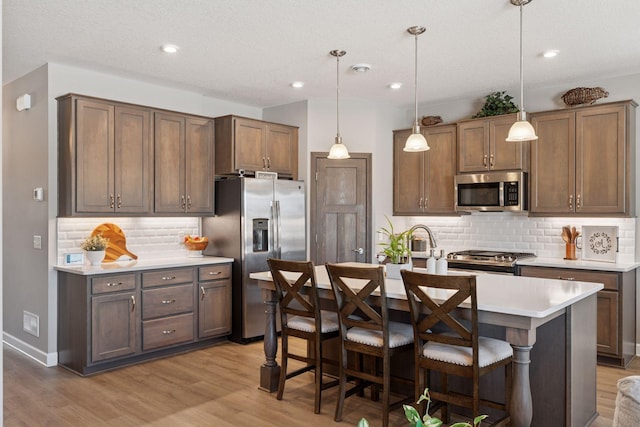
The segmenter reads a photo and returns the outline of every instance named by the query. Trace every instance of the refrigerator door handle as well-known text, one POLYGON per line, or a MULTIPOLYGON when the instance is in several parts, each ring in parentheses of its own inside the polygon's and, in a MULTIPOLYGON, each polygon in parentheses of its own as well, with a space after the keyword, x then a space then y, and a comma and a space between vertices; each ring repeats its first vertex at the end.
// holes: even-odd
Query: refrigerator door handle
POLYGON ((274 231, 273 235, 274 243, 274 252, 276 258, 281 258, 282 256, 280 243, 281 223, 281 219, 280 204, 278 200, 273 202, 274 212, 273 219, 274 231))

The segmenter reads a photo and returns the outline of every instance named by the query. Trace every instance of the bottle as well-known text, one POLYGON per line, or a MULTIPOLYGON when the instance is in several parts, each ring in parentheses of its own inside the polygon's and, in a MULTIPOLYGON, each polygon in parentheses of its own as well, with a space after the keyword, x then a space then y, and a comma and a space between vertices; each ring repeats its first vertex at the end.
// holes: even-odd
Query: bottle
POLYGON ((441 252, 440 256, 436 262, 436 274, 441 275, 446 275, 447 273, 448 267, 448 263, 446 259, 444 250, 441 250, 441 252))
POLYGON ((430 252, 429 258, 428 258, 426 263, 427 269, 427 273, 432 274, 436 274, 436 260, 434 256, 434 249, 431 249, 430 252))

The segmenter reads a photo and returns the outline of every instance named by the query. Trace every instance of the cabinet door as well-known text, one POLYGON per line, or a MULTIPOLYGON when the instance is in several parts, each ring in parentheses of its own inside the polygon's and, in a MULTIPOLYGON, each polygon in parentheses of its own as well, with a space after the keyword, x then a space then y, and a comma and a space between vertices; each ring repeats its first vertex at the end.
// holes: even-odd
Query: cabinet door
POLYGON ((266 127, 265 123, 259 121, 241 118, 234 118, 235 170, 244 169, 248 171, 260 171, 266 169, 266 127))
POLYGON ((135 292, 122 293, 97 296, 91 297, 91 358, 92 362, 128 355, 136 353, 137 342, 136 333, 136 309, 135 292))
POLYGON ((607 353, 618 356, 619 352, 618 340, 619 342, 618 313, 618 292, 605 290, 598 292, 597 301, 597 351, 601 353, 607 353))
POLYGON ((156 112, 155 117, 154 157, 155 171, 154 211, 162 213, 181 213, 185 211, 186 207, 185 180, 185 116, 156 112))
POLYGON ((75 211, 81 213, 104 213, 113 212, 115 204, 114 177, 114 105, 106 103, 81 99, 76 102, 76 203, 75 211))
POLYGON ((207 119, 193 118, 187 118, 186 125, 186 147, 185 151, 186 163, 186 196, 187 200, 186 211, 192 213, 213 213, 214 205, 214 172, 213 153, 214 147, 213 134, 214 130, 212 121, 207 119))
MULTIPOLYGON (((411 130, 402 130, 394 132, 393 183, 393 211, 394 215, 398 215, 421 214, 423 210, 424 196, 425 166, 424 152, 403 152, 406 140, 411 133, 411 130)), ((453 191, 453 184, 450 189, 453 191)))
POLYGON ((515 123, 516 119, 515 115, 511 114, 491 121, 489 123, 490 146, 489 153, 489 164, 491 170, 515 170, 513 169, 528 171, 529 169, 528 160, 529 142, 507 142, 506 140, 511 126, 515 123))
POLYGON ((145 213, 150 212, 150 183, 151 173, 150 169, 151 125, 151 113, 149 109, 115 106, 115 159, 114 182, 116 202, 115 211, 121 213, 145 213))
POLYGON ((231 279, 214 281, 200 283, 198 330, 198 338, 206 338, 231 333, 231 279))
POLYGON ((426 176, 423 207, 426 213, 455 213, 454 198, 454 176, 456 173, 456 126, 443 126, 423 129, 429 145, 431 149, 424 153, 426 172, 426 176))
POLYGON ((575 114, 571 112, 556 112, 548 114, 533 115, 531 121, 539 140, 531 142, 531 163, 530 212, 546 214, 554 213, 565 214, 574 212, 575 203, 575 124, 575 114))
POLYGON ((457 133, 458 131, 458 172, 481 172, 489 170, 489 125, 487 121, 481 120, 477 121, 471 121, 458 124, 457 133))
POLYGON ((625 106, 608 106, 604 107, 595 107, 576 111, 576 213, 625 213, 625 159, 630 154, 626 152, 625 131, 625 106))
POLYGON ((297 180, 298 158, 298 132, 297 128, 269 123, 266 127, 266 139, 267 167, 268 171, 290 176, 297 180))

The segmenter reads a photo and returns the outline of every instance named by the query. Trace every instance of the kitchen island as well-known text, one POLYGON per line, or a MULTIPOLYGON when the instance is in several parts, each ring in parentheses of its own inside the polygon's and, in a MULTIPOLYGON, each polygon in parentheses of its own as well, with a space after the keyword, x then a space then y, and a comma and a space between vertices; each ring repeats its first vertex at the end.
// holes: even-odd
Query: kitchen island
MULTIPOLYGON (((505 339, 513 346, 513 390, 511 402, 512 426, 551 425, 580 427, 591 424, 596 417, 596 294, 604 285, 596 283, 487 274, 477 274, 478 315, 480 324, 503 328, 505 339)), ((269 271, 250 275, 262 289, 266 306, 266 318, 264 347, 266 360, 260 370, 260 389, 273 392, 277 387, 277 380, 280 368, 277 363, 276 306, 275 289, 269 271)), ((390 309, 408 312, 404 286, 400 280, 386 279, 386 288, 390 309)), ((331 298, 330 284, 325 266, 316 266, 316 279, 321 298, 331 298)))

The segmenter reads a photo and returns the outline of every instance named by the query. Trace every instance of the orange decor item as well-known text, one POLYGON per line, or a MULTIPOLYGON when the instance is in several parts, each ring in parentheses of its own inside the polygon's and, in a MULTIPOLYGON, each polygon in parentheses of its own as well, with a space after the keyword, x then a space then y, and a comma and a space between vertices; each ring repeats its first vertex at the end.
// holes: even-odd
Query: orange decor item
POLYGON ((103 223, 95 228, 92 233, 92 237, 99 234, 110 240, 108 244, 103 262, 112 262, 118 260, 123 255, 127 255, 133 259, 137 259, 138 256, 129 251, 126 247, 126 238, 123 231, 117 225, 110 223, 103 223))
POLYGON ((203 250, 207 247, 208 243, 208 238, 204 237, 192 236, 188 235, 184 237, 184 244, 187 249, 191 251, 199 251, 203 250))

